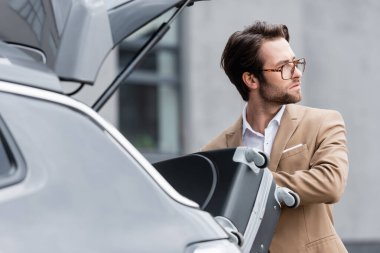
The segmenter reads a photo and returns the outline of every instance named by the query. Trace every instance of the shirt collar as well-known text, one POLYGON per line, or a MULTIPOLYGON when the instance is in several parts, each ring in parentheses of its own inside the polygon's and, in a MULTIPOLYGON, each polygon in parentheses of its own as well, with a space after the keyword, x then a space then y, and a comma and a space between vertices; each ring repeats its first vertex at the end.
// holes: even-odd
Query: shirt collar
POLYGON ((246 117, 247 113, 247 108, 248 104, 246 103, 243 109, 242 116, 243 121, 242 128, 242 135, 243 137, 245 133, 248 129, 250 132, 254 132, 253 130, 247 121, 246 117))
MULTIPOLYGON (((251 127, 246 118, 247 106, 248 105, 247 102, 243 109, 242 116, 243 121, 242 128, 242 133, 243 137, 245 133, 248 129, 251 132, 256 133, 251 127)), ((278 112, 269 123, 268 125, 269 125, 273 122, 276 122, 278 126, 279 126, 283 115, 285 110, 286 105, 282 105, 281 109, 278 112)))

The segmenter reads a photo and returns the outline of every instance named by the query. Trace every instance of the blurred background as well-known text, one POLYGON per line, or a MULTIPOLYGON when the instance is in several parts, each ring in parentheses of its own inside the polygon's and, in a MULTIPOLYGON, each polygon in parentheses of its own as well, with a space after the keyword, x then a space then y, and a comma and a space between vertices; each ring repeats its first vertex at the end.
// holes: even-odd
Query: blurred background
MULTIPOLYGON (((380 0, 337 0, 323 1, 301 0, 214 0, 197 3, 186 10, 167 35, 125 83, 101 113, 112 123, 152 162, 197 151, 212 138, 234 122, 241 113, 244 103, 220 67, 220 57, 228 37, 234 32, 242 29, 256 20, 265 20, 269 22, 286 24, 290 31, 290 43, 297 56, 306 58, 307 64, 303 79, 303 105, 341 111, 346 123, 349 149, 350 169, 347 187, 344 196, 335 208, 336 229, 343 239, 350 252, 380 252, 380 223, 378 216, 380 204, 377 200, 380 189, 380 168, 378 158, 380 146, 377 142, 380 138, 380 107, 377 103, 380 80, 380 28, 380 0)), ((144 42, 165 17, 163 17, 142 29, 124 43, 109 57, 100 74, 95 90, 91 87, 82 91, 76 98, 84 100, 100 91, 132 56, 138 46, 144 42)))

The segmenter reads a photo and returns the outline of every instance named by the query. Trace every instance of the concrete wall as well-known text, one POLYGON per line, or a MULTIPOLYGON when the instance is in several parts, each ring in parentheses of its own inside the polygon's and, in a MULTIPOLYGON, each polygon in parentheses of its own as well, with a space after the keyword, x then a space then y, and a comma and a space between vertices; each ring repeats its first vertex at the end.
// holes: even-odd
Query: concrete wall
POLYGON ((289 27, 292 47, 296 54, 307 59, 306 71, 303 78, 304 105, 340 110, 345 120, 347 126, 350 155, 350 171, 348 183, 344 197, 335 208, 336 228, 345 241, 366 240, 380 241, 380 222, 377 217, 380 207, 377 197, 380 190, 380 167, 377 160, 380 149, 379 141, 380 107, 377 100, 380 89, 380 47, 378 46, 380 37, 380 0, 353 0, 349 1, 339 0, 324 1, 300 0, 214 0, 199 3, 189 9, 185 17, 184 48, 184 76, 185 86, 183 92, 185 106, 184 117, 185 124, 184 136, 185 152, 192 152, 197 150, 211 138, 233 122, 241 112, 243 103, 238 93, 225 76, 219 65, 220 56, 229 35, 258 19, 276 23, 284 23, 289 27))

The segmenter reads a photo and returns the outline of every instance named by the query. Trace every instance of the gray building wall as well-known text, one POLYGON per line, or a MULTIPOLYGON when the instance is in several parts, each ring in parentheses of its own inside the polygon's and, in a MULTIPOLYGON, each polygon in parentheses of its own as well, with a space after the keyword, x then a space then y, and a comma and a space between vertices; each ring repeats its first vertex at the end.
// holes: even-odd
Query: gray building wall
POLYGON ((264 20, 275 23, 285 23, 290 30, 291 44, 296 55, 308 59, 303 80, 304 105, 339 110, 345 119, 348 133, 350 169, 347 187, 343 198, 335 207, 336 229, 345 241, 369 241, 380 242, 380 222, 377 218, 380 207, 377 197, 380 190, 380 167, 377 160, 380 148, 377 142, 380 138, 378 128, 380 121, 379 113, 380 107, 377 100, 380 89, 380 47, 378 46, 380 37, 380 0, 335 0, 327 1, 295 0, 284 1, 280 0, 215 0, 198 3, 186 12, 183 38, 184 80, 183 96, 184 100, 184 137, 185 153, 196 151, 213 137, 236 120, 243 107, 244 103, 221 69, 219 63, 221 53, 230 34, 257 20, 264 20))

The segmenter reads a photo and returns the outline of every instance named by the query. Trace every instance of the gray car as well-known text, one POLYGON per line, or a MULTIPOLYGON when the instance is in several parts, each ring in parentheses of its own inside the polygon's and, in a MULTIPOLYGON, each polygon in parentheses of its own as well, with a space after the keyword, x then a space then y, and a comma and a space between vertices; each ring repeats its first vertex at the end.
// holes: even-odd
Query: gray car
POLYGON ((164 252, 198 252, 233 253, 240 252, 237 240, 228 229, 228 221, 223 227, 208 212, 202 211, 196 203, 180 195, 134 147, 112 126, 97 113, 123 80, 133 71, 134 67, 164 34, 181 11, 194 4, 193 0, 13 0, 0 0, 0 253, 101 252, 164 252), (163 24, 91 108, 63 93, 62 82, 68 80, 81 86, 93 84, 105 58, 122 40, 155 18, 170 10, 174 10, 172 17, 163 24))

